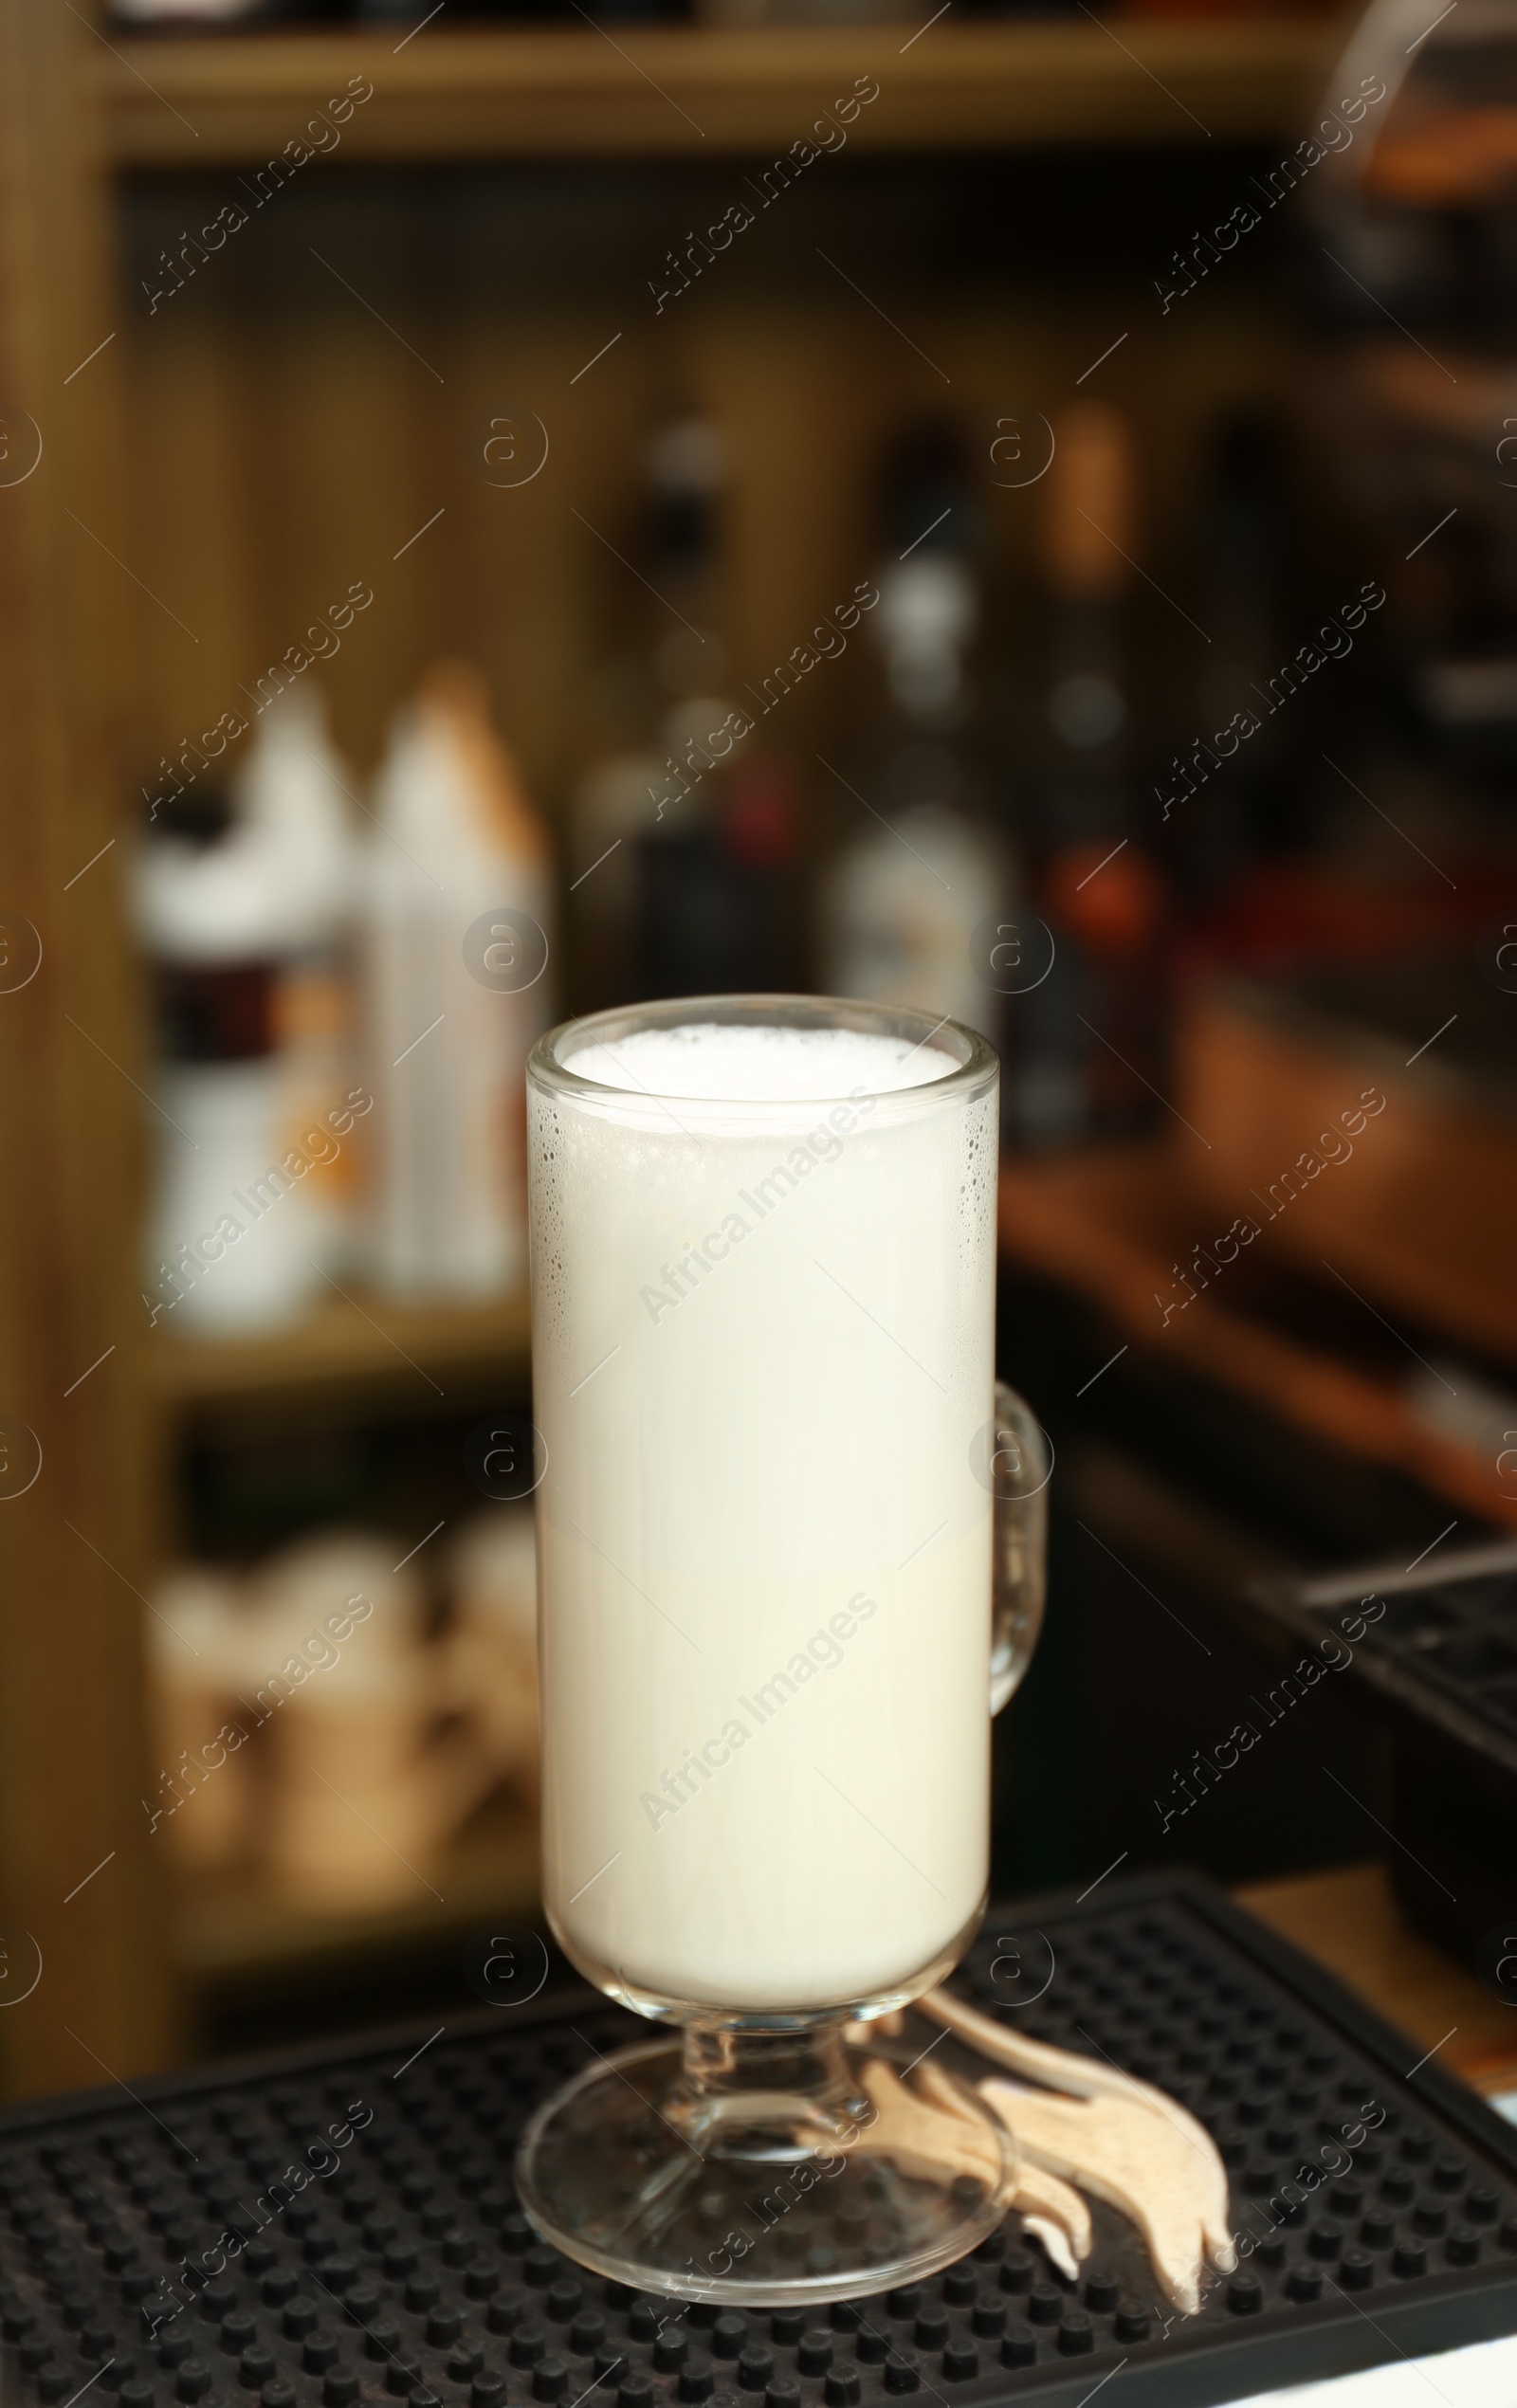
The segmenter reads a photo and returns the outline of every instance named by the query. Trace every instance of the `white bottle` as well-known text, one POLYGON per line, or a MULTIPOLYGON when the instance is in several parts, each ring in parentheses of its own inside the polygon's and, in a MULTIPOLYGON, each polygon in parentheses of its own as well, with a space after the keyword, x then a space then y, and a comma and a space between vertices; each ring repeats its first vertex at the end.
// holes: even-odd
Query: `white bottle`
MULTIPOLYGON (((484 680, 466 664, 448 663, 430 670, 415 702, 398 715, 375 794, 375 831, 367 845, 362 956, 369 1086, 375 1097, 370 1244, 372 1275, 379 1287, 402 1299, 496 1296, 522 1284, 525 1270, 525 1057, 548 1016, 548 968, 522 988, 503 992, 478 976, 495 914, 514 912, 525 976, 551 938, 550 860, 546 834, 526 801, 514 763, 491 727, 484 680)), ((491 967, 506 958, 494 945, 491 967)))
POLYGON ((352 1252, 359 1158, 356 1141, 331 1148, 330 1115, 343 1105, 357 1075, 351 952, 361 853, 352 831, 351 794, 356 776, 330 742, 319 690, 307 684, 288 688, 257 721, 254 747, 231 785, 239 823, 279 864, 281 958, 274 989, 274 1042, 280 1064, 279 1149, 299 1148, 312 1162, 302 1189, 311 1256, 322 1270, 338 1271, 352 1252))
POLYGON ((998 1004, 971 961, 971 939, 978 925, 1010 900, 1012 867, 1004 848, 963 807, 974 776, 960 748, 945 739, 968 714, 962 658, 977 620, 974 588, 968 570, 956 554, 927 550, 881 575, 877 631, 886 650, 889 692, 898 719, 896 743, 867 797, 874 812, 835 863, 823 889, 823 944, 828 984, 833 994, 923 1010, 969 1023, 995 1039, 998 1004))
POLYGON ((890 811, 888 826, 870 825, 841 858, 828 892, 830 988, 839 995, 925 1010, 966 1023, 994 1037, 997 1000, 973 968, 969 942, 977 926, 1009 899, 1004 869, 986 835, 955 808, 952 762, 944 763, 939 793, 932 793, 932 762, 923 750, 923 786, 905 808, 890 811))
POLYGON ((351 1070, 335 1053, 314 1085, 312 1058, 290 1039, 300 1021, 288 999, 332 946, 353 873, 340 788, 310 759, 325 750, 318 697, 297 688, 274 704, 231 791, 235 807, 230 828, 209 843, 164 835, 145 847, 134 867, 134 899, 138 934, 158 973, 167 1040, 155 1100, 159 1168, 147 1231, 144 1300, 152 1321, 173 1314, 173 1326, 230 1332, 265 1328, 299 1318, 322 1287, 321 1268, 336 1240, 343 1155, 352 1159, 351 1070))

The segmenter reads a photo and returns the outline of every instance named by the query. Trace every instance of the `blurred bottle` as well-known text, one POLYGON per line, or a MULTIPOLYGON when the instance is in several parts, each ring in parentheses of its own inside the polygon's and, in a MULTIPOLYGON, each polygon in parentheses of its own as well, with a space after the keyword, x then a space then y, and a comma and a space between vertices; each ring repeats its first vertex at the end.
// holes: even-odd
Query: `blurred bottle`
POLYGON ((119 24, 137 27, 162 26, 207 30, 247 23, 337 15, 342 11, 323 0, 110 0, 109 14, 119 24))
MULTIPOLYGON (((700 828, 704 817, 687 773, 682 782, 672 766, 680 730, 669 723, 681 707, 718 688, 725 678, 725 654, 713 626, 718 614, 716 520, 726 473, 726 447, 711 423, 686 412, 658 424, 648 446, 637 530, 632 539, 638 590, 635 596, 624 575, 607 576, 608 622, 614 629, 601 684, 611 695, 620 741, 590 764, 570 801, 570 905, 577 1008, 592 1009, 629 999, 639 988, 636 962, 643 840, 649 830, 660 835, 700 828)), ((709 714, 698 707, 694 716, 703 732, 709 714)))
POLYGON ((1148 791, 1174 799, 1166 825, 1172 859, 1192 913, 1226 893, 1254 859, 1314 833, 1315 799, 1306 782, 1289 775, 1285 741, 1268 687, 1298 640, 1290 631, 1305 604, 1290 593, 1299 506, 1281 436, 1268 419, 1251 410, 1231 414, 1218 428, 1208 461, 1197 528, 1200 573, 1198 615, 1212 639, 1181 707, 1180 743, 1148 791), (1235 745, 1222 772, 1199 788, 1208 749, 1242 709, 1259 723, 1248 741, 1235 745))
POLYGON ((345 1104, 357 1073, 353 948, 359 859, 347 805, 354 775, 330 742, 319 692, 307 684, 289 688, 258 719, 252 751, 231 783, 232 803, 242 824, 262 833, 282 866, 286 947, 273 988, 273 1039, 281 1068, 281 1138, 285 1147, 305 1147, 314 1163, 305 1177, 304 1209, 312 1256, 322 1269, 338 1269, 353 1252, 359 1152, 353 1141, 329 1154, 319 1135, 331 1113, 345 1104))
POLYGON ((867 809, 821 882, 819 943, 824 986, 836 994, 912 1006, 962 1020, 996 1039, 1001 1001, 971 961, 971 941, 978 927, 1014 900, 1018 872, 984 757, 968 662, 980 619, 974 498, 958 441, 949 429, 930 426, 907 435, 888 465, 884 495, 887 555, 875 578, 879 598, 869 625, 884 660, 884 687, 870 714, 872 738, 848 778, 867 809))
MULTIPOLYGON (((466 22, 483 20, 517 23, 544 23, 576 27, 585 20, 575 12, 575 0, 448 0, 448 16, 466 22)), ((361 21, 410 30, 425 20, 429 0, 322 0, 321 13, 331 16, 355 15, 361 21)), ((684 19, 689 12, 689 0, 603 0, 595 18, 629 24, 684 19)))
POLYGON ((252 753, 226 794, 189 788, 169 806, 137 862, 135 898, 137 931, 155 967, 159 1015, 159 1176, 149 1225, 150 1312, 177 1311, 180 1325, 237 1329, 290 1320, 305 1308, 344 1242, 352 1191, 354 1109, 343 952, 355 865, 338 757, 327 743, 319 696, 308 685, 288 690, 259 719, 252 753))
POLYGON ((1124 1131, 1149 1110, 1162 1031, 1161 936, 1165 882, 1145 840, 1131 775, 1133 726, 1128 694, 1124 617, 1135 530, 1135 462, 1126 419, 1107 405, 1086 401, 1068 408, 1054 424, 1055 451, 1043 486, 1040 553, 1047 597, 1048 646, 1044 691, 1046 760, 1036 812, 1042 911, 1055 942, 1052 969, 1018 1004, 1007 1074, 1011 1094, 1009 1124, 1022 1142, 1039 1147, 1124 1131))
POLYGON ((909 22, 912 0, 694 0, 697 23, 721 28, 746 28, 766 25, 830 26, 909 22))
POLYGON ((628 741, 589 769, 571 804, 577 1004, 582 1010, 636 997, 784 985, 795 976, 795 934, 790 871, 797 844, 794 781, 782 760, 756 757, 747 742, 756 715, 728 690, 729 653, 719 630, 723 614, 722 502, 728 476, 727 445, 711 420, 681 412, 657 426, 649 448, 638 573, 642 590, 615 672, 628 741))
POLYGON ((466 663, 445 663, 428 672, 416 700, 397 716, 375 792, 375 831, 368 843, 363 902, 363 981, 373 1119, 372 1272, 378 1286, 401 1298, 495 1296, 525 1278, 524 1130, 526 1053, 548 1018, 547 954, 553 918, 547 833, 528 804, 514 762, 491 726, 484 676, 466 663))

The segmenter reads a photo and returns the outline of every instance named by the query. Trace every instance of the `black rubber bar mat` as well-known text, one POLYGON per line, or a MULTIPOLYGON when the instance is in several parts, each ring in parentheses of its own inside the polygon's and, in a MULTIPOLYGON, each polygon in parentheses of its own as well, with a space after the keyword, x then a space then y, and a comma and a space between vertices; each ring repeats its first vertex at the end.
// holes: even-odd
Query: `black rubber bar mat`
POLYGON ((1195 1876, 1106 1879, 1088 1898, 1026 1901, 994 1914, 955 1984, 1018 2030, 1111 2061, 1161 2085, 1206 2121, 1231 2171, 1238 2271, 1211 2280, 1200 2314, 1181 2319, 1161 2300, 1139 2235, 1115 2210, 1092 2202, 1096 2247, 1075 2284, 1063 2280, 1014 2216, 967 2260, 904 2290, 827 2309, 736 2312, 710 2301, 652 2300, 589 2275, 539 2241, 518 2211, 510 2172, 516 2137, 533 2107, 572 2071, 648 2027, 598 1999, 463 2015, 430 2034, 424 2029, 12 2110, 0 2120, 0 2318, 6 2399, 63 2408, 93 2393, 97 2408, 526 2408, 537 2401, 576 2408, 869 2408, 911 2396, 979 2408, 998 2401, 1186 2408, 1517 2330, 1517 2132, 1334 1982, 1195 1876))
MULTIPOLYGON (((1431 1563, 1421 1582, 1379 1594, 1369 1572, 1360 1599, 1336 1596, 1330 1603, 1312 1602, 1313 1581, 1288 1579, 1259 1583, 1252 1600, 1332 1670, 1353 1668, 1359 1675, 1412 1718, 1433 1724, 1504 1771, 1517 1801, 1517 1569, 1461 1575, 1455 1564, 1445 1577, 1431 1563)), ((1302 1692, 1303 1677, 1288 1671, 1280 1685, 1287 1705, 1302 1692)), ((1323 1672, 1308 1669, 1307 1679, 1317 1681, 1323 1672)))

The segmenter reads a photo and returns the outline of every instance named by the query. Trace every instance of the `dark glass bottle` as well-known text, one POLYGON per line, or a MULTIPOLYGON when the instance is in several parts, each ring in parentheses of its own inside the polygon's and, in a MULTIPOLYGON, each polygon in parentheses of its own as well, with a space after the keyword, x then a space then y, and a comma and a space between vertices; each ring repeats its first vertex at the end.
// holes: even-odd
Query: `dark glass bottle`
POLYGON ((983 616, 980 513, 960 438, 952 428, 931 423, 907 430, 889 455, 882 483, 882 549, 861 633, 875 662, 862 732, 830 804, 838 838, 822 878, 818 911, 821 979, 832 992, 878 1002, 905 1004, 967 1022, 997 1040, 1002 1002, 976 957, 975 936, 1014 896, 1016 881, 993 750, 987 741, 977 655, 983 616))
POLYGON ((1153 1111, 1164 1025, 1161 936, 1166 888, 1131 773, 1136 742, 1129 686, 1126 612, 1135 545, 1133 446, 1126 421, 1106 404, 1078 403, 1056 421, 1054 456, 1043 486, 1040 538, 1047 637, 1037 739, 1042 761, 1034 815, 1039 912, 1053 940, 1052 967, 1041 984, 1018 1001, 1008 1074, 1013 1099, 1007 1117, 1017 1141, 1037 1148, 1128 1132, 1153 1111))

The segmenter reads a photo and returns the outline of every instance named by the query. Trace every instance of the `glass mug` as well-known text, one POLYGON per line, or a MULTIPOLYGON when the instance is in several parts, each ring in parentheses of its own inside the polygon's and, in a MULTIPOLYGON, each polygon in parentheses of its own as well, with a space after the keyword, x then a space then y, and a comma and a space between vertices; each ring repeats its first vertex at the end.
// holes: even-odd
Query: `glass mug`
POLYGON ((948 1974, 978 1929, 989 1873, 990 1722, 1024 1673, 1042 1620, 1047 1449, 1029 1409, 993 1378, 998 1060, 978 1033, 910 1010, 774 995, 686 999, 602 1013, 546 1034, 528 1064, 535 1418, 547 1461, 537 1497, 542 1700, 544 1899, 558 1943, 602 1992, 672 2031, 593 2064, 538 2113, 522 2140, 517 2173, 524 2211, 547 2239, 604 2275, 652 2292, 765 2305, 800 2305, 893 2286, 952 2261, 996 2228, 994 2189, 873 2137, 879 2061, 904 2071, 907 2052, 869 2029, 948 1974))

